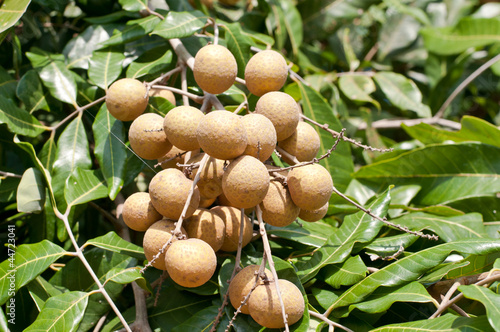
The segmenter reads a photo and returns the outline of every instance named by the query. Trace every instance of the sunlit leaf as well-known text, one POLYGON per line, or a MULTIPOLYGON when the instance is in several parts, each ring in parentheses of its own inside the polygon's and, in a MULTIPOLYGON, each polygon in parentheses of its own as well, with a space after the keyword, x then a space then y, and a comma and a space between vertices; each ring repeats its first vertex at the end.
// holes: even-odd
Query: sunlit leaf
POLYGON ((69 104, 76 105, 77 89, 76 83, 72 73, 66 67, 64 63, 60 61, 52 61, 41 69, 39 75, 44 85, 48 88, 52 95, 52 96, 61 101, 69 104))
POLYGON ((155 74, 164 71, 168 68, 172 67, 173 63, 173 55, 171 50, 167 50, 166 52, 164 48, 157 48, 159 49, 154 49, 145 53, 130 65, 127 70, 126 76, 132 78, 138 78, 142 77, 146 75, 155 74))
POLYGON ((17 200, 17 208, 19 212, 34 213, 42 212, 45 201, 45 181, 41 172, 37 169, 32 167, 25 171, 17 189, 16 202, 17 200))
POLYGON ((122 30, 114 34, 107 40, 103 40, 100 46, 103 47, 118 45, 127 43, 136 40, 149 34, 158 24, 161 20, 156 15, 151 15, 146 17, 135 20, 131 20, 127 22, 127 26, 122 30))
POLYGON ((349 257, 347 260, 342 263, 337 264, 329 265, 323 268, 321 272, 321 278, 328 284, 334 288, 340 288, 340 286, 348 286, 352 285, 361 280, 366 276, 367 272, 367 268, 359 255, 353 257, 349 257))
POLYGON ((32 0, 4 0, 0 8, 0 32, 4 31, 12 26, 19 20, 26 10, 31 1, 32 0))
POLYGON ((380 104, 369 95, 376 90, 375 85, 373 81, 370 77, 366 76, 358 75, 352 74, 354 75, 344 75, 340 77, 339 82, 339 86, 342 91, 348 98, 352 100, 371 103, 380 109, 380 104))
POLYGON ((52 297, 63 293, 64 289, 57 288, 50 283, 42 277, 39 276, 26 285, 27 288, 31 297, 36 304, 38 310, 41 311, 41 310, 48 299, 52 297))
POLYGON ((174 12, 170 11, 165 19, 158 24, 152 33, 160 36, 166 39, 175 38, 181 38, 188 37, 192 35, 204 26, 208 17, 199 11, 187 12, 174 12))
POLYGON ((49 111, 50 107, 46 99, 46 94, 43 89, 43 87, 38 75, 35 70, 29 70, 21 79, 17 87, 17 95, 23 102, 25 106, 29 113, 32 113, 37 110, 41 109, 49 111))
POLYGON ((134 281, 142 288, 147 291, 152 293, 152 290, 149 284, 145 278, 143 274, 141 274, 138 267, 133 267, 125 269, 121 268, 114 268, 110 270, 106 275, 104 284, 110 282, 114 282, 120 284, 128 284, 134 281))
POLYGON ((336 230, 337 229, 325 223, 319 221, 314 223, 304 222, 300 225, 293 223, 284 227, 277 227, 266 225, 268 234, 275 235, 280 237, 316 247, 321 247, 336 230))
POLYGON ((250 38, 250 37, 243 33, 241 29, 241 25, 237 23, 232 23, 230 24, 224 24, 225 36, 228 48, 235 57, 238 67, 238 77, 244 78, 244 71, 247 63, 250 57, 250 47, 254 44, 250 38))
POLYGON ((458 316, 451 314, 447 314, 437 318, 422 320, 404 323, 389 324, 372 330, 374 332, 392 332, 404 330, 406 332, 418 332, 422 331, 437 332, 447 331, 451 332, 472 331, 483 331, 485 332, 494 331, 489 324, 487 319, 485 316, 475 317, 470 317, 472 318, 458 316))
POLYGON ((147 10, 147 1, 145 0, 119 0, 118 2, 121 4, 124 10, 133 12, 143 10, 147 10))
POLYGON ((91 245, 97 247, 107 250, 123 254, 141 259, 145 259, 144 252, 143 248, 124 240, 120 237, 114 232, 110 232, 105 235, 92 239, 86 242, 83 247, 91 245))
POLYGON ((26 111, 17 107, 11 99, 7 99, 0 95, 0 123, 6 123, 10 130, 14 133, 26 136, 35 137, 42 133, 42 132, 48 128, 44 126, 35 118, 26 111))
POLYGON ((90 78, 96 85, 105 90, 119 77, 122 71, 122 64, 125 58, 123 51, 118 49, 106 48, 94 52, 90 60, 90 64, 88 73, 90 78))
POLYGON ((93 52, 100 47, 100 43, 110 39, 110 33, 101 25, 91 25, 67 43, 62 53, 67 57, 68 64, 68 68, 76 68, 89 69, 89 60, 91 57, 93 52))
POLYGON ((91 201, 101 198, 106 197, 108 193, 108 190, 105 184, 105 180, 102 178, 99 170, 85 170, 77 167, 68 178, 65 189, 65 198, 68 206, 72 206, 85 203, 91 201))

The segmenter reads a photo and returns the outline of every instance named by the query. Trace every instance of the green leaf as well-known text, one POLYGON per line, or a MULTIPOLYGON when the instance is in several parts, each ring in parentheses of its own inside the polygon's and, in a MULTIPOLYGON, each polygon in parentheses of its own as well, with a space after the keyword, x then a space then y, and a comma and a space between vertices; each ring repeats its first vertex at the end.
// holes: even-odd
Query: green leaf
POLYGON ((451 270, 446 274, 445 279, 457 279, 464 276, 477 274, 489 271, 494 268, 494 264, 497 259, 500 258, 500 252, 498 252, 485 255, 471 255, 460 261, 468 264, 466 266, 451 270))
MULTIPOLYGON (((18 247, 13 256, 15 259, 3 261, 0 265, 0 305, 2 305, 13 295, 9 291, 11 288, 11 282, 15 282, 15 292, 46 270, 49 266, 66 253, 64 249, 47 240, 33 244, 23 244, 18 247)), ((9 246, 8 254, 12 253, 13 248, 9 246)))
POLYGON ((339 86, 342 91, 348 98, 352 100, 371 103, 377 107, 377 109, 380 109, 380 105, 377 101, 370 97, 370 94, 376 90, 376 87, 373 81, 370 77, 366 76, 357 75, 353 73, 353 75, 345 75, 340 77, 339 82, 339 86))
POLYGON ((43 210, 45 201, 45 181, 41 172, 37 169, 32 167, 27 169, 24 173, 17 189, 17 194, 16 198, 18 211, 28 213, 38 213, 43 210))
POLYGON ((45 304, 42 310, 33 324, 28 327, 25 331, 56 331, 76 331, 84 315, 88 302, 89 294, 84 292, 75 291, 73 292, 67 292, 50 298, 45 304))
POLYGON ((48 103, 47 104, 46 94, 43 90, 42 84, 36 71, 34 70, 29 70, 21 79, 17 87, 17 95, 20 100, 24 103, 26 108, 30 114, 37 110, 44 109, 42 110, 50 111, 50 107, 48 103))
POLYGON ((128 284, 134 281, 142 288, 147 291, 151 293, 153 292, 149 284, 142 273, 140 273, 139 267, 125 268, 127 269, 119 268, 114 268, 110 270, 106 273, 104 285, 109 282, 112 282, 120 284, 128 284))
MULTIPOLYGON (((213 305, 197 312, 191 317, 182 323, 176 326, 172 330, 172 332, 197 331, 209 331, 212 326, 213 325, 218 314, 219 305, 213 305)), ((229 323, 227 316, 222 320, 219 323, 217 331, 219 331, 229 323)))
POLYGON ((481 302, 485 306, 487 314, 488 320, 491 325, 496 331, 500 331, 500 295, 495 293, 488 288, 475 285, 462 285, 457 289, 467 298, 481 302))
POLYGON ((87 241, 83 246, 84 247, 91 245, 97 247, 114 252, 134 257, 143 260, 145 259, 144 252, 143 248, 127 241, 118 236, 115 232, 110 232, 105 235, 87 241))
POLYGON ((497 18, 479 18, 463 17, 455 27, 433 28, 429 27, 425 28, 420 31, 422 35, 426 49, 431 52, 443 55, 451 55, 460 53, 472 47, 483 47, 500 41, 500 20, 497 18))
POLYGON ((402 110, 407 110, 415 112, 418 116, 423 118, 430 117, 431 113, 429 107, 426 105, 422 104, 422 95, 415 83, 411 80, 400 74, 392 72, 378 72, 373 76, 376 82, 390 102, 395 106, 402 110))
POLYGON ((124 44, 138 39, 147 35, 154 30, 154 28, 161 22, 160 18, 154 15, 149 15, 149 16, 135 20, 128 21, 126 26, 123 30, 116 33, 108 39, 103 41, 99 46, 104 47, 124 44))
MULTIPOLYGON (((301 16, 294 3, 290 0, 280 1, 274 0, 270 2, 270 4, 273 13, 279 16, 279 20, 275 20, 281 24, 277 26, 277 30, 283 30, 282 35, 284 31, 291 45, 294 56, 298 56, 298 52, 303 40, 302 20, 301 16)), ((285 40, 282 36, 278 44, 278 49, 283 48, 285 40)))
POLYGON ((74 68, 89 69, 89 60, 91 57, 93 52, 100 47, 100 43, 104 42, 110 38, 110 33, 102 25, 91 25, 84 30, 84 31, 68 42, 64 48, 63 53, 66 56, 68 64, 68 68, 74 68))
POLYGON ((32 0, 4 0, 1 6, 0 11, 0 33, 8 29, 13 26, 17 22, 18 22, 26 10, 32 0))
POLYGON ((16 134, 32 137, 36 137, 48 128, 44 126, 35 118, 26 111, 17 107, 11 99, 7 99, 0 95, 0 123, 6 123, 10 131, 16 134))
POLYGON ((40 78, 44 84, 55 98, 59 100, 76 106, 77 89, 76 82, 72 73, 66 67, 62 61, 52 61, 41 69, 39 73, 40 78))
POLYGON ((177 38, 183 38, 191 36, 204 26, 208 17, 199 11, 187 12, 174 12, 170 11, 165 19, 158 24, 152 33, 160 36, 166 39, 177 38))
POLYGON ((40 275, 34 280, 27 284, 27 288, 31 297, 35 303, 39 311, 41 311, 47 300, 52 297, 61 294, 67 290, 56 288, 42 277, 40 275))
POLYGON ((134 12, 148 9, 146 0, 119 0, 120 5, 122 6, 124 10, 134 12))
POLYGON ((396 331, 415 332, 425 331, 434 332, 441 332, 445 331, 448 332, 479 331, 486 332, 493 331, 485 316, 468 318, 469 317, 462 317, 451 314, 447 314, 437 318, 422 320, 404 323, 389 324, 372 330, 374 332, 392 332, 396 331))
POLYGON ((46 141, 38 155, 40 161, 42 166, 48 171, 51 172, 53 165, 53 163, 56 158, 57 147, 55 143, 55 140, 53 135, 51 135, 47 141, 46 141))
MULTIPOLYGON (((389 14, 387 20, 380 30, 379 37, 379 49, 377 56, 379 60, 384 60, 389 55, 405 48, 409 46, 417 39, 420 28, 419 22, 412 17, 408 15, 397 13, 389 14)), ((394 0, 390 2, 398 2, 394 0)))
POLYGON ((227 23, 222 25, 225 31, 225 39, 229 50, 234 56, 236 60, 238 68, 238 77, 244 77, 244 73, 246 65, 249 60, 250 56, 250 49, 254 44, 250 37, 242 32, 241 25, 238 23, 227 23))
MULTIPOLYGON (((382 257, 384 257, 392 255, 399 251, 401 247, 406 248, 413 244, 419 238, 412 234, 405 233, 397 235, 386 237, 381 237, 377 238, 368 244, 366 245, 360 244, 359 246, 355 246, 355 249, 358 249, 358 247, 362 247, 366 249, 366 253, 369 255, 376 255, 382 257)), ((391 197, 393 191, 391 189, 391 197)))
POLYGON ((68 206, 74 206, 108 196, 108 190, 105 184, 105 180, 99 175, 101 174, 100 170, 85 170, 77 167, 72 173, 66 181, 65 194, 65 198, 68 206))
MULTIPOLYGON (((401 13, 412 17, 417 20, 424 25, 430 25, 431 23, 425 12, 417 6, 410 5, 406 5, 406 4, 397 0, 383 0, 384 3, 401 13)), ((394 26, 387 22, 386 24, 390 26, 394 26)), ((396 30, 401 27, 395 27, 396 30)))
POLYGON ((319 221, 311 223, 309 222, 304 222, 300 225, 293 223, 285 227, 277 227, 266 225, 267 233, 277 236, 304 244, 320 248, 337 229, 325 223, 319 221))
POLYGON ((165 50, 163 47, 161 48, 154 49, 145 53, 140 57, 132 63, 129 66, 126 73, 126 76, 132 78, 139 78, 148 75, 155 74, 160 72, 165 71, 173 65, 173 55, 171 50, 165 50))
POLYGON ((88 72, 89 77, 92 82, 104 90, 106 91, 110 84, 118 78, 122 71, 122 66, 125 56, 122 50, 106 48, 94 52, 90 60, 90 64, 88 72))
POLYGON ((11 75, 1 66, 0 67, 0 95, 8 99, 14 99, 16 91, 16 86, 17 88, 18 84, 17 80, 13 79, 11 75))
POLYGON ((0 178, 0 202, 4 203, 14 201, 16 198, 16 191, 20 182, 20 178, 11 177, 8 177, 4 178, 0 178))
POLYGON ((342 263, 325 266, 320 273, 323 280, 328 284, 334 288, 339 288, 342 286, 349 286, 354 284, 360 281, 366 276, 367 272, 367 268, 359 255, 350 257, 342 263))

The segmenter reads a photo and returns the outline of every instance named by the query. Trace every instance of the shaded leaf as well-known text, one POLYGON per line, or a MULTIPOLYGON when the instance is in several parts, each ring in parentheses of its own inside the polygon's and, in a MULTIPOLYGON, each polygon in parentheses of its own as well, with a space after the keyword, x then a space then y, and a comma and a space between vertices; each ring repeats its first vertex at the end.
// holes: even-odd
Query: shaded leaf
POLYGON ((356 75, 345 75, 340 77, 339 82, 339 86, 342 91, 348 98, 352 100, 371 103, 380 109, 380 105, 377 101, 370 97, 370 94, 376 90, 375 84, 371 78, 367 76, 356 75))
POLYGON ((20 182, 20 178, 10 177, 6 177, 4 178, 0 178, 0 202, 10 202, 16 199, 16 191, 18 186, 20 182))
POLYGON ((143 260, 145 259, 144 252, 143 248, 127 241, 118 236, 115 232, 110 232, 105 235, 89 240, 82 246, 85 247, 90 245, 111 251, 138 258, 143 260))
POLYGON ((160 72, 165 71, 173 65, 173 55, 171 50, 165 50, 163 47, 158 49, 154 49, 145 53, 140 57, 132 63, 129 66, 126 73, 126 76, 132 78, 139 78, 143 76, 148 75, 155 74, 160 72))
POLYGON ((106 197, 108 193, 108 190, 105 184, 105 180, 99 175, 101 174, 99 170, 85 170, 77 167, 72 173, 66 181, 65 194, 65 198, 68 206, 72 206, 81 204, 101 198, 106 197))
POLYGON ((160 23, 161 19, 154 15, 149 15, 149 16, 135 20, 128 21, 126 27, 114 34, 108 39, 101 42, 100 46, 103 47, 118 45, 124 44, 138 39, 142 37, 146 36, 160 23))
MULTIPOLYGON (((379 50, 377 55, 379 60, 383 60, 390 54, 403 49, 412 44, 418 36, 420 25, 418 21, 411 16, 399 13, 394 13, 393 15, 389 14, 387 21, 382 27, 379 34, 379 50)), ((391 2, 397 2, 396 0, 391 2)))
POLYGON ((274 16, 274 20, 276 25, 277 43, 277 48, 280 49, 284 47, 287 39, 289 41, 294 55, 298 57, 298 51, 303 39, 302 20, 300 13, 296 8, 293 2, 289 0, 281 1, 272 0, 269 4, 272 9, 270 18, 274 16))
POLYGON ((464 276, 477 274, 490 271, 494 266, 495 261, 500 257, 500 252, 497 252, 486 255, 471 255, 462 260, 462 262, 466 262, 467 265, 458 269, 454 269, 450 271, 446 274, 445 279, 457 279, 464 276))
POLYGON ((40 70, 39 75, 43 83, 49 90, 54 97, 59 100, 76 106, 77 89, 76 82, 72 73, 66 67, 62 61, 52 61, 40 70))
POLYGON ((26 10, 31 1, 32 0, 4 0, 1 6, 0 11, 1 22, 0 27, 0 32, 4 31, 13 26, 22 16, 26 10))
POLYGON ((51 135, 47 141, 46 141, 38 155, 38 157, 42 165, 47 171, 51 172, 53 165, 53 163, 56 158, 57 147, 55 142, 54 135, 51 135))
POLYGON ((90 60, 90 64, 88 72, 90 78, 96 85, 105 90, 119 77, 122 71, 122 64, 125 59, 125 56, 122 50, 106 48, 94 52, 90 60))
POLYGON ((31 297, 35 303, 39 311, 41 311, 45 303, 48 299, 52 297, 63 293, 63 290, 57 288, 40 276, 39 275, 36 279, 27 284, 27 288, 31 297))
MULTIPOLYGON (((172 330, 172 332, 197 331, 209 331, 214 323, 218 313, 219 305, 214 305, 196 312, 193 316, 182 323, 176 326, 172 330)), ((219 324, 216 330, 221 332, 225 330, 227 325, 229 322, 226 315, 225 318, 219 322, 219 324)))
POLYGON ((204 26, 208 17, 199 11, 187 12, 174 12, 170 11, 163 21, 158 24, 152 33, 160 36, 166 39, 177 38, 184 38, 192 35, 204 26))
POLYGON ((334 288, 340 288, 340 286, 349 286, 354 284, 360 281, 366 276, 367 272, 367 268, 359 255, 352 257, 350 257, 345 261, 343 263, 325 266, 320 273, 325 282, 334 288))
MULTIPOLYGON (((17 80, 13 79, 11 75, 1 66, 0 67, 0 95, 8 99, 13 99, 15 96, 16 92, 16 88, 19 89, 17 80)), ((0 11, 1 13, 1 8, 0 11)))
POLYGON ((132 267, 127 269, 119 268, 114 268, 110 270, 106 274, 104 284, 110 282, 114 282, 120 284, 128 284, 134 281, 142 288, 146 291, 151 293, 153 292, 149 284, 145 278, 143 274, 140 273, 140 269, 137 267, 132 267))
POLYGON ((0 95, 0 123, 6 123, 12 133, 26 136, 35 137, 42 133, 42 132, 48 128, 44 126, 35 118, 26 111, 17 107, 11 99, 7 99, 0 95))
POLYGON ((50 112, 50 107, 46 99, 46 94, 43 90, 42 84, 36 71, 34 70, 30 70, 25 74, 23 76, 17 86, 17 96, 24 104, 29 113, 32 113, 37 110, 42 109, 50 112))
POLYGON ((316 247, 321 247, 337 229, 325 223, 320 221, 312 223, 305 222, 300 225, 293 223, 284 227, 277 227, 266 225, 267 233, 277 236, 304 244, 316 247))
MULTIPOLYGON (((365 249, 367 254, 372 255, 376 255, 382 257, 390 256, 394 254, 399 251, 401 247, 406 248, 415 242, 419 238, 411 234, 405 233, 397 235, 386 237, 380 237, 375 239, 367 245, 363 244, 359 244, 354 247, 361 250, 361 246, 365 249)), ((392 190, 391 195, 392 197, 392 190)))
POLYGON ((392 332, 404 330, 405 332, 434 331, 439 332, 444 331, 451 332, 474 331, 482 331, 486 332, 493 331, 485 316, 468 318, 469 317, 462 317, 451 314, 447 314, 437 318, 422 320, 404 323, 389 324, 372 330, 374 332, 392 332))
POLYGON ((238 69, 238 77, 243 78, 246 65, 250 57, 250 47, 254 45, 254 44, 250 37, 242 32, 241 26, 239 23, 223 24, 222 26, 225 31, 225 39, 229 50, 234 56, 236 60, 238 69))
POLYGON ((27 169, 24 173, 17 189, 16 202, 17 200, 17 208, 19 212, 32 213, 38 213, 43 210, 45 201, 45 181, 41 172, 37 169, 32 167, 27 169))

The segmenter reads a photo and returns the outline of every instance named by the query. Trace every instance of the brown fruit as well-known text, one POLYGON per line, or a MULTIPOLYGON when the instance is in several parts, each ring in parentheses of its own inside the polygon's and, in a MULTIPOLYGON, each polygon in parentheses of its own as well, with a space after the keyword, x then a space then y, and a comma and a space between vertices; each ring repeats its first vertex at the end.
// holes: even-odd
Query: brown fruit
POLYGON ((233 159, 243 154, 247 145, 247 136, 245 128, 239 116, 231 112, 223 110, 209 112, 199 124, 196 133, 200 147, 208 154, 216 159, 227 160, 233 159))
MULTIPOLYGON (((239 307, 244 299, 249 293, 256 281, 258 285, 262 283, 262 279, 258 276, 258 272, 261 266, 258 265, 248 265, 236 274, 234 278, 232 279, 228 289, 229 298, 232 305, 236 310, 239 307)), ((241 312, 245 314, 249 314, 248 307, 248 301, 241 308, 241 312)), ((263 270, 265 274, 268 279, 272 279, 272 273, 267 268, 263 270)))
MULTIPOLYGON (((275 283, 272 281, 269 283, 258 285, 251 295, 248 302, 248 309, 251 316, 258 324, 268 328, 283 328, 285 325, 283 320, 282 311, 275 283)), ((282 300, 289 325, 294 324, 302 318, 305 308, 305 303, 301 292, 297 286, 289 281, 284 279, 279 279, 278 283, 282 300)))
POLYGON ((200 239, 208 243, 212 247, 214 251, 218 251, 221 247, 224 241, 225 229, 225 224, 221 217, 214 212, 204 209, 197 209, 191 217, 187 218, 183 224, 189 238, 195 238, 200 239))
MULTIPOLYGON (((172 232, 175 228, 175 222, 167 219, 163 219, 156 222, 147 229, 144 235, 143 242, 143 246, 145 255, 147 260, 150 262, 168 240, 172 237, 172 232)), ((156 268, 162 270, 166 270, 165 261, 165 251, 151 264, 156 268)), ((184 235, 188 235, 182 227, 181 231, 184 235)), ((178 240, 175 236, 171 243, 173 243, 178 240)))
POLYGON ((258 205, 264 198, 269 188, 270 178, 267 169, 262 162, 252 156, 244 155, 232 161, 229 165, 224 173, 222 181, 222 186, 224 194, 229 201, 236 207, 241 208, 249 208, 258 205))
POLYGON ((217 265, 217 261, 215 253, 211 246, 205 242, 199 239, 186 239, 188 240, 177 241, 170 246, 165 255, 165 263, 167 271, 172 280, 181 286, 190 288, 200 286, 206 283, 212 276, 215 271, 217 265))
MULTIPOLYGON (((172 149, 163 156, 159 158, 158 157, 158 162, 162 168, 163 169, 172 168, 176 168, 182 170, 182 167, 178 167, 177 164, 184 164, 184 157, 187 155, 185 154, 177 157, 175 156, 183 153, 187 151, 183 150, 182 150, 175 146, 172 146, 172 149)), ((191 157, 192 157, 200 153, 200 149, 196 149, 191 151, 191 157)))
POLYGON ((125 224, 130 228, 136 231, 144 232, 155 222, 163 218, 161 214, 157 212, 151 202, 149 194, 144 192, 136 192, 127 198, 124 203, 122 214, 125 224))
POLYGON ((117 119, 123 121, 132 121, 144 112, 148 104, 147 90, 143 83, 135 79, 127 78, 123 78, 113 83, 109 88, 106 95, 106 106, 109 112, 117 119))
POLYGON ((287 177, 287 182, 291 197, 295 204, 302 209, 309 210, 313 210, 318 209, 328 202, 333 191, 333 181, 328 171, 322 166, 318 164, 310 164, 301 167, 293 168, 289 173, 287 177))
POLYGON ((271 92, 267 93, 260 98, 256 104, 255 113, 264 115, 272 122, 275 128, 277 137, 277 141, 281 141, 291 136, 295 131, 299 122, 300 114, 297 104, 291 96, 285 93, 277 91, 278 92, 271 92))
POLYGON ((238 70, 236 60, 231 52, 223 46, 219 45, 206 45, 197 52, 193 69, 194 78, 201 89, 212 94, 219 94, 229 89, 233 84, 237 75, 238 70))
POLYGON ((200 195, 200 199, 199 208, 208 208, 214 203, 217 198, 218 197, 212 198, 208 198, 201 196, 200 195))
POLYGON ((259 159, 260 161, 264 162, 271 156, 275 149, 277 140, 276 131, 272 122, 266 117, 263 115, 254 113, 245 115, 241 119, 246 130, 248 143, 244 153, 245 155, 249 155, 259 159))
MULTIPOLYGON (((150 182, 149 187, 149 192, 152 204, 159 213, 170 219, 176 220, 180 217, 192 187, 193 181, 185 177, 185 175, 178 169, 171 168, 163 170, 155 175, 150 182)), ((195 187, 192 197, 185 216, 186 218, 191 216, 198 207, 200 198, 200 194, 198 188, 195 187)))
POLYGON ((154 113, 147 113, 139 116, 133 121, 129 129, 129 139, 131 148, 136 154, 142 158, 150 160, 156 159, 162 157, 172 148, 172 144, 168 140, 163 130, 163 117, 154 113))
MULTIPOLYGON (((315 158, 320 148, 320 138, 318 134, 314 128, 309 124, 305 122, 299 122, 294 133, 289 137, 279 142, 278 145, 286 151, 297 158, 301 162, 305 161, 309 161, 315 158)), ((291 164, 290 160, 287 160, 284 156, 283 160, 288 163, 291 164)))
MULTIPOLYGON (((224 222, 225 226, 225 232, 224 241, 222 246, 220 250, 228 252, 233 252, 237 250, 238 246, 240 231, 240 226, 242 221, 241 216, 241 211, 235 207, 225 206, 216 206, 209 210, 214 212, 221 217, 224 222)), ((242 247, 246 246, 250 242, 252 238, 253 232, 253 225, 248 217, 244 214, 243 223, 244 223, 243 230, 243 236, 242 247)))
POLYGON ((327 203, 318 209, 313 210, 309 210, 301 209, 299 214, 299 218, 305 221, 310 222, 315 222, 324 218, 328 211, 329 204, 327 201, 327 203))
POLYGON ((161 97, 167 100, 172 104, 175 106, 176 105, 176 101, 175 96, 172 91, 171 91, 164 89, 157 89, 151 88, 149 91, 149 96, 152 97, 161 97))
POLYGON ((250 59, 245 68, 245 79, 248 90, 253 94, 257 96, 261 96, 268 92, 280 90, 286 81, 288 74, 288 69, 286 61, 282 55, 275 51, 271 50, 266 50, 257 53, 250 59))
POLYGON ((165 117, 163 125, 165 133, 168 139, 172 144, 180 149, 188 151, 200 148, 196 135, 196 130, 200 122, 205 116, 199 109, 189 106, 179 106, 170 110, 165 117))
MULTIPOLYGON (((206 198, 214 198, 214 199, 222 193, 222 179, 224 172, 224 160, 216 159, 210 156, 205 166, 201 172, 199 182, 198 180, 197 185, 200 191, 200 194, 206 198)), ((205 154, 203 153, 195 156, 191 158, 188 162, 188 164, 196 163, 201 161, 205 154)), ((190 175, 190 178, 193 179, 200 170, 196 167, 190 175)))
POLYGON ((297 219, 300 209, 292 200, 288 189, 283 186, 281 182, 277 181, 270 181, 269 190, 260 205, 263 219, 267 224, 278 227, 283 227, 288 225, 297 219))

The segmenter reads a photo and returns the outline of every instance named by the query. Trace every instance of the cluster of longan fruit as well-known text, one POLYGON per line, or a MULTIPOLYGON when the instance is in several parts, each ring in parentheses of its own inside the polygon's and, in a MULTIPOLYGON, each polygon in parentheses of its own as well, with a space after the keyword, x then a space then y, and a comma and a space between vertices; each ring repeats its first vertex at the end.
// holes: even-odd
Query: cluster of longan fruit
MULTIPOLYGON (((149 193, 138 192, 128 197, 124 204, 123 219, 132 230, 145 231, 143 243, 146 258, 158 269, 166 270, 175 283, 185 287, 196 287, 202 285, 212 277, 217 266, 216 251, 232 252, 237 251, 241 224, 243 223, 242 247, 252 240, 253 223, 240 209, 248 211, 258 206, 262 211, 262 218, 267 224, 278 227, 288 226, 298 218, 311 222, 323 219, 334 187, 329 172, 319 164, 313 163, 285 170, 272 165, 269 161, 277 146, 300 162, 307 162, 316 157, 320 147, 320 139, 315 129, 307 123, 300 121, 300 110, 295 100, 289 95, 280 91, 288 77, 288 68, 284 57, 271 49, 256 53, 245 67, 245 81, 247 89, 259 98, 254 111, 242 116, 225 110, 215 110, 205 113, 193 106, 176 106, 163 117, 154 113, 143 113, 148 103, 148 90, 144 84, 134 79, 122 79, 112 84, 107 93, 106 102, 109 112, 120 121, 132 121, 129 131, 130 146, 137 155, 145 159, 158 160, 163 169, 150 180, 149 193), (182 214, 182 236, 174 236, 173 231, 182 214), (170 240, 170 246, 158 256, 160 249, 170 240), (194 185, 195 176, 199 182, 194 185)), ((230 299, 235 308, 239 307, 243 298, 249 291, 248 285, 258 280, 257 286, 241 311, 249 314, 261 325, 272 328, 284 326, 275 286, 278 281, 290 325, 299 320, 305 310, 301 291, 292 283, 285 280, 256 279, 256 269, 254 265, 240 271, 230 284, 230 299)), ((210 94, 221 94, 235 83, 237 72, 236 60, 229 50, 219 45, 207 45, 197 52, 193 69, 194 78, 201 89, 210 94)), ((149 95, 169 92, 168 90, 149 91, 149 95)), ((283 156, 285 162, 292 163, 291 159, 283 156)), ((175 98, 169 100, 175 105, 175 98)))

